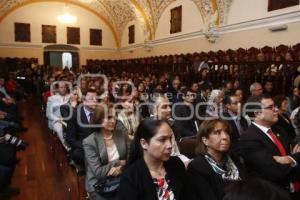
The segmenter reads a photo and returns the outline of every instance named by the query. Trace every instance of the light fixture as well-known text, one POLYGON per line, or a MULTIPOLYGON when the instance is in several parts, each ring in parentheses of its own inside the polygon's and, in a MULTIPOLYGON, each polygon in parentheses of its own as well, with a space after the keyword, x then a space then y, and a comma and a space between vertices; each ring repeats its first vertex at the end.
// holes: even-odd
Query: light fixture
POLYGON ((57 19, 60 22, 64 24, 73 24, 77 22, 77 17, 70 14, 69 12, 69 8, 67 4, 64 7, 64 14, 58 16, 57 19))

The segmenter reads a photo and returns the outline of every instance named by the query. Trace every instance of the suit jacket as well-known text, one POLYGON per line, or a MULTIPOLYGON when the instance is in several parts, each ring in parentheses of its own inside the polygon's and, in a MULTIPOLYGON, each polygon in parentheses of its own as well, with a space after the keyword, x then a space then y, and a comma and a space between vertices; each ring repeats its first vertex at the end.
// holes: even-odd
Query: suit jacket
MULTIPOLYGON (((290 156, 297 161, 298 165, 296 167, 292 167, 289 165, 283 165, 276 162, 273 158, 273 156, 281 156, 281 155, 277 147, 271 139, 262 131, 258 127, 252 124, 247 130, 241 137, 239 145, 239 152, 244 159, 247 167, 249 175, 259 177, 271 181, 285 189, 289 187, 290 182, 300 178, 300 153, 297 153, 290 156)), ((282 131, 273 127, 272 130, 278 137, 285 149, 288 156, 290 153, 290 141, 282 131)))
MULTIPOLYGON (((130 166, 127 169, 122 176, 119 189, 119 196, 118 194, 120 200, 158 200, 158 196, 156 190, 152 177, 148 168, 144 160, 145 159, 139 159, 130 166)), ((172 157, 168 160, 164 164, 165 169, 170 181, 169 184, 174 194, 176 200, 184 199, 183 194, 183 189, 186 177, 184 164, 182 163, 178 157, 172 157)))
POLYGON ((119 160, 115 160, 110 162, 108 160, 108 156, 107 151, 103 137, 102 132, 95 132, 83 140, 83 144, 85 156, 86 174, 86 190, 89 192, 95 192, 93 185, 101 178, 105 177, 106 175, 112 167, 120 166, 120 160, 126 160, 128 159, 130 143, 128 137, 125 132, 117 128, 113 135, 113 140, 117 148, 119 155, 119 160))
MULTIPOLYGON (((221 175, 217 174, 210 165, 207 161, 203 155, 198 155, 189 165, 187 171, 188 176, 187 180, 186 189, 186 199, 191 200, 222 200, 225 193, 224 191, 226 187, 228 187, 232 183, 236 181, 226 181, 222 179, 221 175)), ((239 158, 235 156, 230 156, 232 160, 238 169, 241 180, 245 178, 245 169, 243 165, 239 160, 239 158)))
POLYGON ((241 131, 240 133, 235 122, 231 115, 227 112, 223 112, 222 114, 222 118, 229 123, 230 127, 230 132, 231 144, 231 148, 233 152, 236 152, 239 140, 240 140, 240 136, 247 130, 248 126, 247 122, 245 118, 241 116, 241 119, 239 121, 241 127, 241 131))
POLYGON ((55 123, 61 118, 60 107, 61 105, 65 104, 69 101, 70 95, 62 96, 58 94, 57 94, 52 96, 51 96, 48 98, 46 111, 46 115, 48 119, 48 127, 52 130, 55 123))
POLYGON ((81 109, 74 109, 73 114, 70 120, 67 121, 66 135, 66 139, 67 143, 71 146, 72 149, 78 148, 82 149, 83 148, 82 144, 82 140, 89 136, 91 133, 95 131, 95 128, 94 128, 82 126, 77 122, 80 121, 84 125, 88 125, 89 123, 86 115, 83 109, 83 107, 79 108, 81 109), (78 118, 79 116, 79 120, 78 118))
POLYGON ((192 136, 196 135, 197 132, 195 124, 195 119, 193 115, 192 119, 176 119, 178 118, 189 117, 191 113, 191 108, 192 110, 193 106, 190 107, 186 105, 181 104, 174 106, 174 115, 175 113, 174 120, 175 118, 174 127, 174 132, 176 140, 178 140, 182 137, 192 136))

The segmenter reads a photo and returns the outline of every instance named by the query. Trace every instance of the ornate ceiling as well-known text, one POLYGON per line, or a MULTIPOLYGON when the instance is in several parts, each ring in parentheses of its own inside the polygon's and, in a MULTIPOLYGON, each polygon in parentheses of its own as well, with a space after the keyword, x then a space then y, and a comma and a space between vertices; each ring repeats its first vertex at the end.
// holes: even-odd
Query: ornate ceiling
MULTIPOLYGON (((166 7, 176 0, 0 0, 0 21, 8 14, 19 7, 32 3, 39 2, 49 2, 51 1, 66 2, 80 6, 98 15, 111 29, 115 37, 118 46, 120 43, 120 39, 125 28, 128 23, 134 20, 138 20, 140 23, 144 32, 145 40, 149 40, 154 39, 155 32, 160 18, 166 7)), ((215 21, 215 25, 221 25, 226 24, 226 20, 232 0, 188 0, 194 2, 202 16, 202 19, 198 22, 206 24, 210 22, 214 14, 217 13, 219 17, 215 21)))

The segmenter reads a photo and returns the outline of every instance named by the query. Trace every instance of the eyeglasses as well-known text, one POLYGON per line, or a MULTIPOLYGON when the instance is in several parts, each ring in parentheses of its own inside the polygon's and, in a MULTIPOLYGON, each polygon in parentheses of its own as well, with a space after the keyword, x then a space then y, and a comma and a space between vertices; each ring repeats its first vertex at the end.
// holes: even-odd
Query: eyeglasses
POLYGON ((269 106, 262 108, 268 110, 277 111, 278 109, 278 107, 274 105, 271 105, 269 106))

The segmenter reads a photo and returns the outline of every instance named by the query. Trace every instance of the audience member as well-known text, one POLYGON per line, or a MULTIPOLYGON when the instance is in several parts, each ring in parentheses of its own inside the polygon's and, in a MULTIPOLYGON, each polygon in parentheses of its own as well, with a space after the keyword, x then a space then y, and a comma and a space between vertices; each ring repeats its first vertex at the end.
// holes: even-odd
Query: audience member
POLYGON ((178 157, 171 157, 172 149, 172 140, 173 134, 169 124, 163 120, 156 120, 149 118, 142 121, 139 126, 135 135, 134 142, 134 149, 130 157, 130 164, 121 178, 119 193, 119 199, 126 200, 138 200, 142 199, 146 200, 161 199, 178 200, 185 199, 183 190, 185 181, 185 169, 184 165, 178 157))
POLYGON ((66 82, 59 82, 58 85, 58 91, 56 94, 49 97, 47 103, 46 115, 48 119, 48 127, 56 133, 60 141, 65 148, 65 149, 69 150, 69 147, 66 145, 65 140, 63 136, 63 119, 61 115, 60 108, 61 105, 66 104, 69 100, 70 96, 68 93, 68 86, 66 82))
POLYGON ((300 178, 299 174, 300 150, 298 145, 291 150, 290 149, 291 142, 286 133, 272 126, 278 121, 278 109, 275 105, 273 99, 267 96, 261 95, 251 97, 248 101, 249 105, 245 108, 249 111, 248 115, 254 120, 251 125, 241 137, 239 147, 239 152, 245 161, 247 167, 251 177, 259 177, 270 181, 284 189, 290 192, 297 192, 298 188, 296 183, 300 178))
POLYGON ((192 160, 188 167, 188 178, 186 198, 190 200, 221 200, 225 194, 224 191, 226 187, 235 182, 245 178, 244 167, 240 162, 238 158, 229 153, 231 143, 230 140, 230 128, 226 121, 218 119, 213 119, 202 122, 197 135, 197 143, 196 152, 198 156, 192 160))
POLYGON ((284 96, 277 96, 275 97, 274 98, 274 103, 275 105, 278 109, 278 120, 274 125, 274 126, 278 126, 281 128, 283 128, 287 135, 288 134, 292 140, 296 135, 294 128, 291 121, 289 117, 286 113, 288 112, 288 101, 286 97, 284 96))
POLYGON ((173 117, 175 121, 174 124, 174 131, 176 138, 176 140, 178 140, 182 137, 194 136, 197 132, 197 121, 196 121, 194 109, 193 104, 195 97, 195 93, 194 93, 188 88, 187 88, 183 90, 182 94, 183 102, 178 103, 173 105, 174 113, 173 117))
POLYGON ((226 109, 223 113, 222 116, 223 120, 227 121, 228 122, 230 126, 230 130, 231 146, 233 152, 237 151, 237 145, 241 135, 245 132, 248 127, 248 124, 246 120, 242 115, 242 110, 241 103, 238 98, 235 94, 231 93, 232 94, 225 95, 223 102, 224 105, 226 109))
POLYGON ((255 82, 250 85, 250 90, 251 96, 261 96, 259 95, 263 94, 263 89, 261 84, 257 82, 255 82))
POLYGON ((122 97, 126 99, 124 99, 120 100, 122 108, 118 115, 118 119, 122 124, 126 130, 127 134, 131 140, 132 138, 133 140, 134 135, 139 123, 139 114, 135 107, 133 103, 133 99, 130 95, 129 97, 122 97))
MULTIPOLYGON (((153 98, 153 100, 151 106, 151 111, 152 115, 151 118, 154 119, 164 120, 168 122, 172 130, 174 129, 174 120, 171 115, 171 108, 170 106, 171 104, 168 99, 164 96, 160 96, 153 98)), ((180 153, 177 143, 175 139, 175 134, 172 138, 172 152, 171 156, 178 156, 182 161, 187 166, 190 160, 184 155, 180 153)))
POLYGON ((129 139, 127 133, 117 128, 117 123, 116 112, 112 104, 107 105, 103 104, 104 105, 98 105, 94 110, 94 114, 92 120, 93 124, 102 126, 99 130, 93 133, 89 136, 83 140, 83 146, 85 154, 86 171, 86 189, 89 194, 89 199, 96 200, 117 199, 117 193, 112 197, 107 197, 96 192, 94 186, 98 181, 106 177, 112 176, 116 177, 121 175, 124 167, 128 159, 129 151, 129 139))
POLYGON ((222 90, 214 89, 211 93, 210 95, 207 103, 206 114, 209 117, 220 117, 222 112, 223 112, 223 106, 224 92, 222 90))
POLYGON ((271 80, 267 80, 264 85, 264 94, 268 95, 272 97, 274 96, 273 86, 273 82, 271 80))
POLYGON ((83 98, 84 98, 83 104, 76 109, 75 108, 72 116, 71 119, 67 121, 66 136, 66 140, 69 145, 70 145, 71 149, 70 154, 70 158, 76 163, 80 165, 84 165, 84 153, 82 144, 82 140, 89 136, 95 130, 91 127, 90 126, 91 120, 95 107, 97 103, 97 94, 94 89, 95 88, 89 88, 87 92, 83 98))

